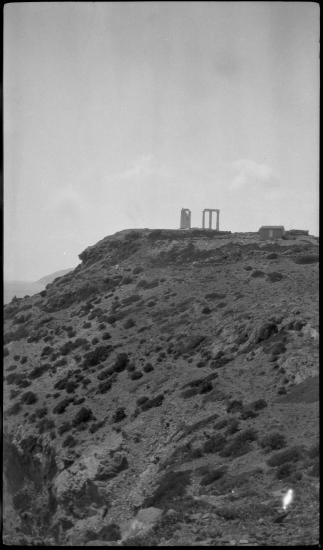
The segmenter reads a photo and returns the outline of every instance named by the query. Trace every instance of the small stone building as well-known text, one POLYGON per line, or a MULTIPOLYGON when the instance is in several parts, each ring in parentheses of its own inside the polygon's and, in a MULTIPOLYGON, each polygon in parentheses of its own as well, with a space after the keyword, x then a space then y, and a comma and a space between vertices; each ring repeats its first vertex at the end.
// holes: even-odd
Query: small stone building
POLYGON ((283 237, 285 232, 284 227, 285 226, 261 226, 258 232, 261 240, 273 240, 278 239, 283 237))

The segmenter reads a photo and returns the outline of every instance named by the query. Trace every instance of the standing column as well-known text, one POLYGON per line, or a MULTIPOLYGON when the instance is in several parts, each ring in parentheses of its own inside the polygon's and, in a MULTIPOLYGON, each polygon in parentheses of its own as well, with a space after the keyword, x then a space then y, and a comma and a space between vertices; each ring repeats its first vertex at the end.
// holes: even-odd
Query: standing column
POLYGON ((217 217, 216 226, 216 230, 219 231, 219 220, 220 210, 217 210, 217 217))
POLYGON ((202 221, 202 227, 204 230, 205 226, 205 210, 203 210, 202 221))
POLYGON ((209 229, 212 229, 212 210, 209 210, 209 229))

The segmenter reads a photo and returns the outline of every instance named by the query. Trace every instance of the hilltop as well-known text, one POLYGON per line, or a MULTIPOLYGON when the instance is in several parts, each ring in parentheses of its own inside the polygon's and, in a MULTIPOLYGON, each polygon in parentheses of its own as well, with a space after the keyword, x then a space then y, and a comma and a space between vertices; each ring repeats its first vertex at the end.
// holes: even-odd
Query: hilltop
POLYGON ((125 230, 105 238, 80 253, 81 263, 72 271, 50 283, 40 294, 11 301, 4 309, 4 473, 4 543, 14 545, 185 545, 303 545, 318 544, 319 472, 318 419, 318 238, 311 236, 260 242, 257 233, 234 233, 199 230, 142 230, 125 230), (291 487, 296 495, 285 518, 281 513, 281 496, 291 487))

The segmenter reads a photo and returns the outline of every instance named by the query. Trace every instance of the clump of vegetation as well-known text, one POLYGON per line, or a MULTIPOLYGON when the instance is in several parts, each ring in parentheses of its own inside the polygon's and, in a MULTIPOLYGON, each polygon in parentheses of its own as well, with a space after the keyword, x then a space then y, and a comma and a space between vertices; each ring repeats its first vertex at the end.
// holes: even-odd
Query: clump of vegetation
POLYGON ((144 366, 143 368, 144 372, 148 373, 149 372, 153 371, 154 369, 153 365, 149 362, 147 362, 144 366))
POLYGON ((241 400, 233 400, 231 401, 230 401, 227 407, 227 413, 234 413, 241 412, 243 409, 243 404, 241 400))
POLYGON ((83 367, 90 367, 98 365, 100 363, 105 361, 110 354, 112 350, 112 346, 104 346, 100 345, 102 346, 97 346, 95 349, 88 352, 85 355, 83 363, 83 367))
POLYGON ((227 466, 223 466, 216 469, 213 469, 205 473, 201 479, 200 484, 200 485, 204 486, 209 485, 218 480, 225 475, 228 470, 227 466))
POLYGON ((127 353, 123 352, 122 352, 118 354, 113 367, 114 371, 115 372, 119 373, 125 370, 128 364, 129 360, 127 353))
POLYGON ((70 398, 66 398, 61 401, 54 407, 53 412, 55 414, 63 414, 65 411, 68 405, 71 403, 72 399, 70 398))
POLYGON ((143 412, 144 411, 151 409, 149 408, 158 407, 162 404, 162 403, 164 399, 164 395, 162 394, 158 394, 158 395, 151 399, 145 400, 145 402, 141 404, 141 408, 143 412))
POLYGON ((21 403, 18 402, 14 404, 7 410, 7 414, 11 416, 11 415, 15 415, 19 413, 21 409, 21 403))
POLYGON ((248 453, 251 449, 250 443, 257 440, 257 433, 255 429, 249 428, 239 433, 234 437, 232 441, 228 442, 220 453, 220 456, 227 457, 237 457, 242 455, 248 453))
POLYGON ((33 392, 32 391, 28 391, 21 395, 21 402, 25 404, 30 405, 36 403, 38 399, 37 395, 33 392))
POLYGON ((141 279, 137 284, 137 288, 150 289, 154 288, 158 286, 159 286, 159 280, 157 279, 155 279, 151 281, 147 281, 146 279, 141 279))
POLYGON ((223 435, 219 434, 210 437, 205 441, 203 445, 202 450, 204 453, 216 453, 222 450, 224 447, 226 443, 226 439, 223 435))
POLYGON ((123 407, 119 407, 115 412, 112 419, 112 422, 117 423, 121 421, 125 418, 126 418, 125 408, 123 407))
POLYGON ((283 479, 289 478, 292 474, 294 474, 296 470, 295 463, 290 462, 286 462, 278 467, 275 474, 276 478, 280 480, 283 479))
POLYGON ((9 351, 7 347, 4 347, 3 350, 3 357, 5 357, 9 355, 9 351))
POLYGON ((152 496, 145 499, 143 506, 148 507, 152 506, 162 508, 171 507, 172 502, 185 495, 187 487, 190 482, 191 471, 172 471, 172 470, 165 473, 159 480, 157 487, 152 496))
POLYGON ((303 453, 301 447, 296 445, 288 448, 286 450, 278 452, 274 454, 267 460, 267 464, 272 467, 277 467, 288 462, 297 462, 303 457, 303 453))
POLYGON ((138 266, 134 268, 132 272, 135 275, 143 272, 144 271, 142 267, 138 266))
POLYGON ((105 422, 105 420, 100 421, 96 422, 95 422, 91 425, 89 429, 90 433, 94 433, 103 426, 104 426, 105 422))
POLYGON ((72 427, 70 422, 65 422, 58 428, 58 432, 60 436, 61 435, 66 432, 70 430, 72 427))
POLYGON ((112 382, 109 380, 107 380, 100 383, 99 382, 98 388, 98 392, 102 394, 106 393, 110 390, 112 386, 112 382))
POLYGON ((318 263, 319 261, 319 256, 317 255, 302 255, 294 258, 294 262, 297 264, 307 264, 318 263))
POLYGON ((270 272, 268 273, 267 274, 267 280, 271 282, 277 282, 283 279, 284 277, 284 275, 278 272, 270 272))
POLYGON ((257 269, 255 270, 251 273, 251 277, 255 278, 264 277, 265 275, 263 271, 257 269))
POLYGON ((41 356, 44 357, 42 356, 47 356, 51 354, 54 350, 54 348, 50 346, 45 346, 42 351, 41 356))
POLYGON ((137 370, 133 371, 130 375, 130 377, 133 381, 134 380, 140 379, 143 375, 141 371, 135 371, 137 370))
POLYGON ((135 326, 135 323, 133 319, 130 318, 126 320, 123 326, 126 330, 127 329, 131 328, 135 326))
POLYGON ((82 424, 86 423, 94 418, 93 414, 90 408, 84 407, 82 407, 77 413, 74 418, 72 423, 74 427, 78 426, 82 424))
POLYGON ((273 432, 269 434, 268 434, 261 439, 260 442, 260 446, 267 452, 280 449, 286 446, 287 443, 284 435, 278 432, 273 432))
POLYGON ((62 447, 73 447, 75 446, 77 442, 74 437, 70 434, 69 434, 63 442, 62 445, 62 447))
POLYGON ((55 423, 54 420, 46 418, 42 418, 38 423, 38 425, 37 426, 40 434, 47 432, 49 432, 55 427, 55 423))
POLYGON ((237 418, 230 418, 227 423, 227 427, 226 434, 228 435, 232 435, 238 431, 239 431, 239 422, 237 418))
POLYGON ((107 340, 111 338, 111 334, 109 332, 105 332, 104 334, 103 332, 102 338, 103 340, 107 340))

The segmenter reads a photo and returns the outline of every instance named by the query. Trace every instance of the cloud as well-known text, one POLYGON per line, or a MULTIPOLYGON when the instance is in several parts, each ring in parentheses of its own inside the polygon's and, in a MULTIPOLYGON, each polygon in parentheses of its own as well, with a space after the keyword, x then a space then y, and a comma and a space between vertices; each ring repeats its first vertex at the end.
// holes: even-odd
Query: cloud
POLYGON ((265 164, 259 163, 249 159, 240 159, 240 160, 233 162, 231 166, 232 172, 232 177, 230 185, 230 190, 234 190, 234 191, 251 187, 264 189, 271 190, 279 185, 279 179, 271 167, 265 164))

